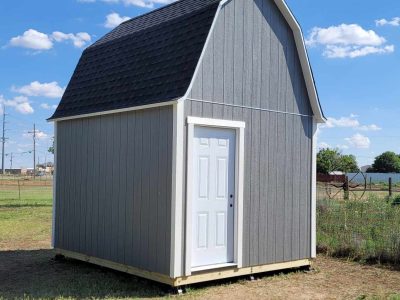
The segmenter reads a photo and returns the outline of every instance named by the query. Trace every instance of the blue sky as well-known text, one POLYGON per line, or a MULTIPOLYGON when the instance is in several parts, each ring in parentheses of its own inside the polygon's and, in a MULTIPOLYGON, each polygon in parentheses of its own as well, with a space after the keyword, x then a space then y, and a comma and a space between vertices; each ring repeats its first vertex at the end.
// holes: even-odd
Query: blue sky
MULTIPOLYGON (((400 18, 400 4, 397 0, 367 1, 355 0, 351 1, 287 0, 289 5, 301 24, 307 41, 311 61, 322 105, 329 122, 319 132, 320 146, 338 147, 345 153, 356 155, 360 165, 371 163, 376 155, 388 150, 400 152, 399 114, 400 86, 396 73, 400 66, 400 18)), ((45 0, 34 1, 30 0, 15 1, 3 0, 0 4, 0 102, 5 103, 7 115, 7 138, 6 153, 14 153, 13 167, 32 167, 32 155, 27 152, 32 150, 32 138, 27 131, 32 131, 33 123, 37 123, 38 135, 38 155, 40 162, 53 160, 46 150, 51 143, 53 132, 52 125, 45 121, 53 112, 84 48, 103 35, 122 20, 139 15, 170 1, 166 0, 67 0, 63 1, 45 0)), ((10 164, 8 155, 6 167, 10 164)))

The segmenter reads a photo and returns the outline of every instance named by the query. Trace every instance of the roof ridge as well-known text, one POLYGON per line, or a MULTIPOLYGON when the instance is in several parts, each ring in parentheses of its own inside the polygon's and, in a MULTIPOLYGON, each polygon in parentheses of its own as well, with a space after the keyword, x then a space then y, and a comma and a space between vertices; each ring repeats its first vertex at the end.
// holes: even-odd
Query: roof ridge
POLYGON ((176 5, 181 2, 188 1, 186 0, 178 0, 171 3, 160 7, 143 14, 137 16, 123 22, 120 25, 128 23, 136 20, 140 18, 144 17, 148 15, 159 11, 170 7, 176 5))
POLYGON ((131 33, 142 31, 144 29, 148 29, 165 22, 180 18, 186 15, 201 11, 210 5, 218 3, 222 0, 179 0, 169 4, 153 10, 141 15, 135 17, 122 23, 111 31, 106 34, 87 48, 88 49, 94 48, 101 45, 120 38, 124 36, 129 35, 126 31, 131 31, 131 33), (188 2, 188 7, 193 6, 192 9, 185 11, 186 10, 181 11, 177 16, 171 16, 170 20, 165 20, 155 24, 151 24, 151 20, 156 20, 159 16, 164 14, 164 10, 167 14, 169 13, 174 11, 174 10, 178 11, 185 6, 188 2), (149 22, 150 20, 150 24, 145 25, 141 28, 140 24, 145 24, 149 22))

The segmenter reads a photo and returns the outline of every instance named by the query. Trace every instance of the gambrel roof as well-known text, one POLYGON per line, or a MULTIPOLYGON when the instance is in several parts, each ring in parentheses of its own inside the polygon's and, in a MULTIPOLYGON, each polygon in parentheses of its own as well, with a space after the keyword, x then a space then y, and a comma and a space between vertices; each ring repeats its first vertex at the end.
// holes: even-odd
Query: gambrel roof
MULTIPOLYGON (((84 51, 57 109, 50 120, 62 119, 89 115, 104 112, 113 111, 173 101, 184 97, 188 90, 204 48, 219 6, 224 4, 227 0, 181 0, 125 22, 120 25, 84 51)), ((324 117, 319 102, 300 27, 283 0, 274 0, 291 27, 294 33, 311 104, 317 121, 324 122, 324 117)))

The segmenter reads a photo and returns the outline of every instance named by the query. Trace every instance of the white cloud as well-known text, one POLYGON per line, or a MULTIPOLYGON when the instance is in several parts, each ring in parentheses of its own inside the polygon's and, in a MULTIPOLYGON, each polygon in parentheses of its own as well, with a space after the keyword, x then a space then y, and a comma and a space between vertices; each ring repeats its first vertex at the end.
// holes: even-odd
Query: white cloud
POLYGON ((154 5, 157 4, 164 4, 162 5, 173 3, 171 2, 175 2, 175 0, 122 0, 123 3, 128 6, 130 5, 135 6, 149 8, 154 8, 154 5))
MULTIPOLYGON (((40 130, 36 130, 36 138, 40 140, 44 140, 49 138, 49 135, 46 133, 40 130)), ((23 133, 23 137, 32 139, 32 132, 27 132, 23 133)), ((31 147, 31 145, 27 144, 28 147, 31 147)))
POLYGON ((56 31, 51 35, 52 39, 56 41, 56 42, 71 41, 76 48, 80 48, 85 47, 87 43, 91 42, 91 37, 88 33, 84 32, 80 32, 76 34, 69 33, 67 34, 62 32, 56 31))
MULTIPOLYGON (((100 0, 101 2, 110 3, 122 3, 127 6, 134 6, 146 8, 153 8, 158 4, 164 5, 172 3, 176 1, 177 0, 100 0)), ((97 1, 95 0, 77 0, 78 2, 85 3, 93 3, 97 1)))
POLYGON ((394 45, 387 45, 385 38, 380 36, 372 30, 367 30, 356 24, 342 24, 337 26, 333 26, 326 28, 321 28, 317 27, 313 28, 306 42, 308 46, 317 46, 319 45, 324 47, 323 55, 329 58, 353 58, 365 56, 373 54, 381 54, 392 53, 395 49, 394 45))
POLYGON ((82 48, 87 44, 91 42, 91 37, 88 33, 84 32, 80 32, 75 34, 69 33, 68 34, 58 31, 54 32, 50 35, 40 32, 34 29, 29 29, 19 36, 14 37, 10 40, 9 45, 15 47, 20 47, 40 51, 49 50, 53 48, 54 42, 58 42, 71 41, 76 48, 82 48))
POLYGON ((382 128, 374 124, 370 124, 372 125, 364 125, 357 128, 358 130, 367 131, 378 131, 382 130, 382 128))
POLYGON ((53 110, 57 108, 57 105, 50 105, 46 103, 43 103, 39 106, 41 106, 41 108, 48 110, 53 110))
POLYGON ((23 96, 19 96, 15 97, 12 99, 5 99, 3 95, 0 95, 0 103, 6 105, 4 106, 12 107, 18 112, 22 114, 33 114, 34 110, 30 104, 29 100, 27 97, 23 96))
POLYGON ((358 121, 359 116, 355 114, 352 114, 348 117, 343 117, 336 119, 337 118, 328 117, 326 123, 319 126, 321 129, 326 128, 352 128, 356 130, 367 131, 379 131, 383 129, 381 128, 375 124, 367 125, 361 125, 359 119, 358 121))
POLYGON ((321 149, 325 149, 332 148, 328 143, 324 142, 320 142, 318 145, 318 148, 321 149))
POLYGON ((65 88, 60 87, 58 83, 54 81, 55 82, 45 83, 41 83, 37 81, 34 81, 27 85, 18 88, 16 87, 12 87, 12 91, 20 93, 27 96, 43 97, 50 98, 61 98, 65 90, 65 88))
POLYGON ((333 128, 337 127, 346 128, 352 128, 360 126, 360 124, 358 120, 353 117, 349 116, 351 117, 342 117, 338 119, 337 119, 330 117, 327 118, 327 122, 323 125, 322 124, 321 128, 333 128))
POLYGON ((48 35, 40 32, 33 29, 29 29, 23 33, 24 34, 16 37, 13 37, 10 41, 10 45, 14 47, 19 47, 31 49, 36 50, 48 50, 52 48, 53 47, 53 43, 48 35))
POLYGON ((350 146, 346 145, 342 144, 344 145, 337 145, 336 148, 338 148, 340 150, 346 150, 350 148, 348 147, 350 146))
POLYGON ((130 17, 125 16, 121 16, 117 13, 112 13, 106 16, 106 21, 104 25, 107 28, 114 28, 121 24, 122 23, 130 19, 130 17))
POLYGON ((327 45, 323 53, 323 55, 329 58, 354 58, 366 56, 372 54, 385 54, 394 53, 395 49, 394 45, 390 45, 382 47, 368 46, 364 47, 352 46, 343 46, 327 45))
POLYGON ((385 25, 393 26, 397 27, 400 26, 400 17, 395 17, 391 20, 384 19, 376 20, 375 22, 377 27, 378 26, 387 26, 385 25))
POLYGON ((344 139, 349 143, 350 146, 360 149, 367 149, 369 148, 371 143, 369 138, 361 134, 358 133, 352 136, 352 137, 344 139))

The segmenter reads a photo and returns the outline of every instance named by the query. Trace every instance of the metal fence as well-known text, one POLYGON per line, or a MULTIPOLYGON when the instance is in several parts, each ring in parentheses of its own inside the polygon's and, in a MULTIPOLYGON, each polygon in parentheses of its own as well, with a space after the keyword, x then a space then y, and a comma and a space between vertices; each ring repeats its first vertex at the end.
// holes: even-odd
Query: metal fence
POLYGON ((34 178, 31 176, 18 176, 14 175, 12 176, 0 176, 0 205, 12 206, 16 206, 24 204, 27 205, 39 205, 44 204, 48 205, 52 200, 52 176, 45 177, 43 176, 34 178))

